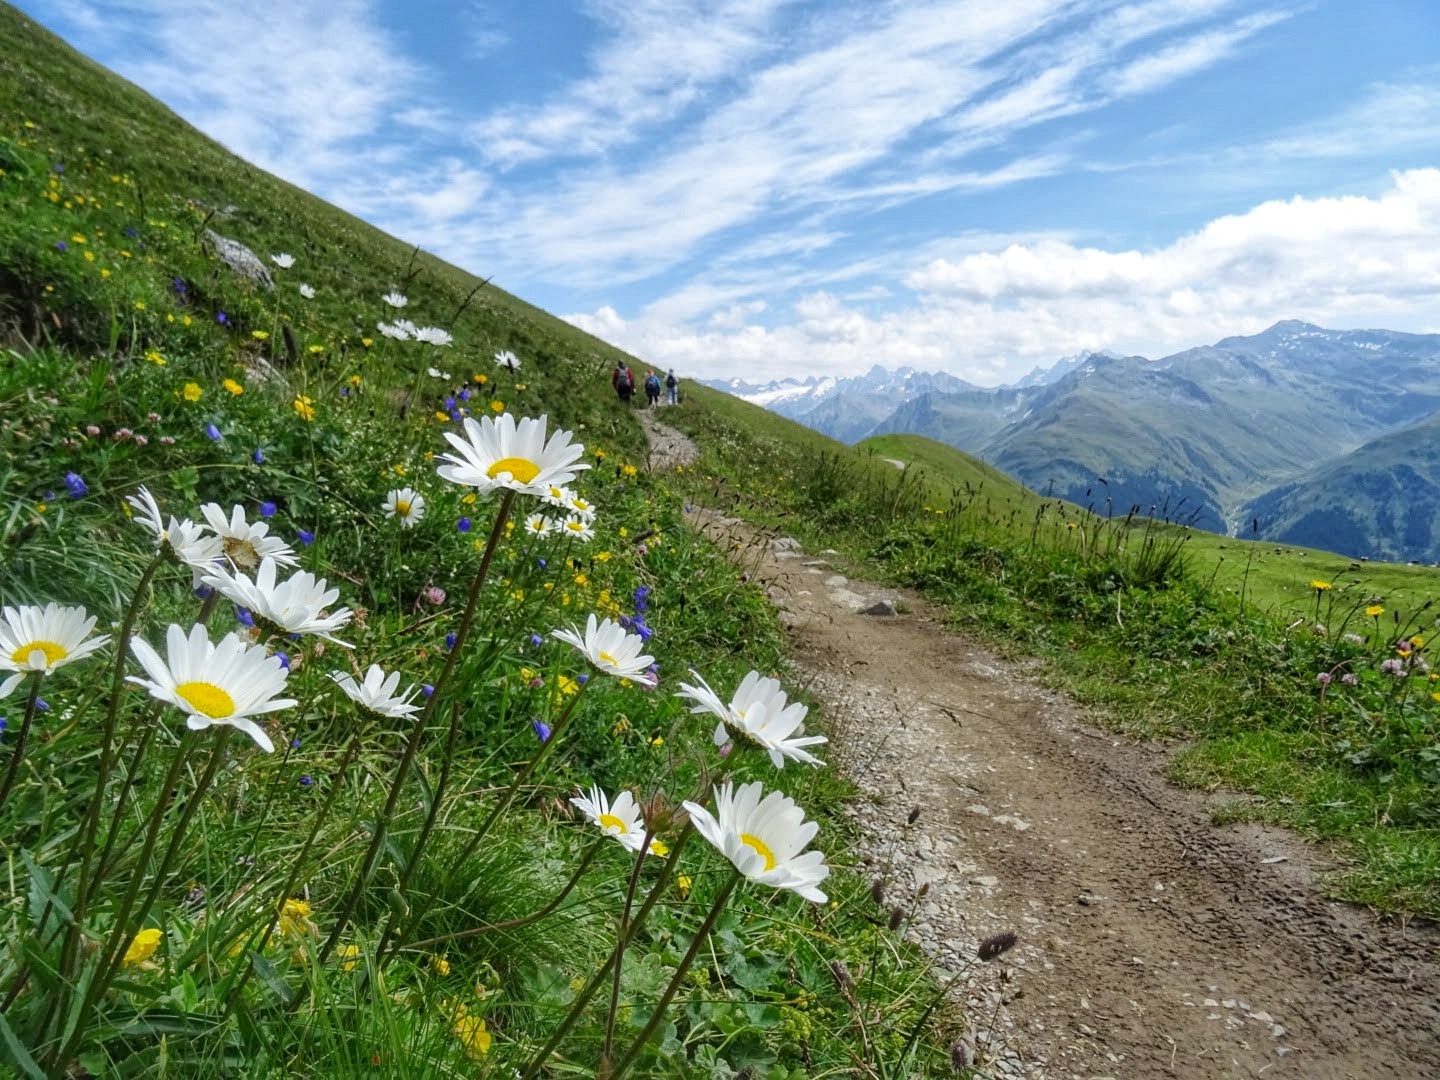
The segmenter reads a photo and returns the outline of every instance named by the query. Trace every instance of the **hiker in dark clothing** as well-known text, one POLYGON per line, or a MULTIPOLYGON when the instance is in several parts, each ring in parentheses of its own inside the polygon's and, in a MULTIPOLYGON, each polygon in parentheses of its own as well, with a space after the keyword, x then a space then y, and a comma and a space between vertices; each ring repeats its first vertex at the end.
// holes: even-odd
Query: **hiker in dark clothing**
POLYGON ((670 369, 665 380, 665 385, 667 389, 667 403, 672 406, 678 405, 678 393, 679 381, 672 368, 670 369))
POLYGON ((629 405, 635 389, 635 384, 633 374, 629 368, 622 361, 617 363, 616 367, 612 375, 612 386, 623 404, 629 405))
POLYGON ((660 378, 652 370, 648 370, 644 385, 648 407, 655 408, 658 404, 661 388, 660 378))

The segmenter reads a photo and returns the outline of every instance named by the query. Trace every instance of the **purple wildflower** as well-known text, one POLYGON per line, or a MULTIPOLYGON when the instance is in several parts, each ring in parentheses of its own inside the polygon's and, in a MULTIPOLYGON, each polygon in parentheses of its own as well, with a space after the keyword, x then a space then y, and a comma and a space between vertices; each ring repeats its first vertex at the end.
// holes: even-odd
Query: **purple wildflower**
POLYGON ((221 441, 223 437, 221 432, 215 424, 211 423, 206 426, 205 433, 213 441, 221 441))
POLYGON ((452 651, 455 647, 459 638, 455 632, 450 632, 446 634, 445 641, 447 651, 452 651))
POLYGON ((301 775, 299 782, 302 787, 309 787, 313 785, 315 781, 310 775, 301 775))
POLYGON ((289 671, 291 667, 291 659, 289 655, 282 651, 276 651, 275 656, 279 659, 282 669, 289 671))
POLYGON ((224 310, 216 313, 216 322, 221 325, 226 326, 231 325, 224 310))
POLYGON ((68 244, 64 241, 57 241, 54 246, 57 251, 64 252, 68 250, 68 244))
POLYGON ((315 539, 315 533, 311 531, 301 529, 297 531, 297 536, 301 543, 307 547, 313 544, 315 539))
POLYGON ((530 640, 532 646, 538 648, 543 645, 544 640, 541 635, 532 633, 530 640))
POLYGON ((472 525, 472 520, 468 517, 462 516, 457 523, 457 528, 459 532, 464 533, 471 531, 472 525))
POLYGON ((1351 686, 1357 685, 1358 681, 1358 677, 1352 672, 1347 672, 1341 676, 1341 681, 1344 685, 1351 686))
POLYGON ((551 735, 551 729, 548 724, 538 719, 531 720, 531 725, 536 735, 542 743, 548 742, 551 735))
POLYGON ((262 449, 256 448, 252 453, 252 461, 258 465, 264 463, 266 459, 262 449))
POLYGON ((648 596, 651 590, 649 586, 641 585, 635 589, 633 599, 635 610, 642 613, 648 610, 648 596))
POLYGON ((239 623, 249 628, 253 628, 255 625, 252 614, 246 609, 242 608, 237 608, 236 613, 236 618, 239 623))
POLYGON ((1316 677, 1316 681, 1323 687, 1328 686, 1332 680, 1332 675, 1328 672, 1319 672, 1316 677))
POLYGON ((1405 674, 1404 662, 1397 658, 1388 658, 1380 663, 1380 671, 1384 674, 1399 678, 1405 674))
POLYGON ((70 499, 82 499, 88 492, 88 488, 81 476, 74 472, 67 472, 64 479, 70 499))
POLYGON ((259 513, 261 517, 267 519, 273 517, 277 511, 277 507, 274 502, 266 501, 262 501, 259 505, 259 513))
POLYGON ((291 739, 290 746, 293 749, 299 749, 302 744, 300 739, 298 737, 291 739))
POLYGON ((427 698, 433 696, 436 688, 431 684, 422 684, 422 692, 427 698))

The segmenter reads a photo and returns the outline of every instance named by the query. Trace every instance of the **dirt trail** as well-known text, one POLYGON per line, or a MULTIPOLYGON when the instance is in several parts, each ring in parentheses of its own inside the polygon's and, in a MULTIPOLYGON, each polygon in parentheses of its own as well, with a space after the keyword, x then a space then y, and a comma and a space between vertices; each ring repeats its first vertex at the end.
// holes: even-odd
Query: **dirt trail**
MULTIPOLYGON (((1089 724, 1074 703, 1040 688, 1026 669, 944 629, 942 615, 919 598, 845 578, 822 557, 807 556, 793 540, 757 532, 738 520, 700 512, 695 523, 737 555, 766 587, 791 631, 796 668, 823 706, 836 743, 831 759, 855 778, 867 798, 854 808, 876 873, 889 869, 888 893, 898 904, 929 884, 908 931, 946 972, 961 970, 976 1055, 986 1075, 1048 1077, 1440 1078, 1440 936, 1430 928, 1396 926, 1320 896, 1313 875, 1325 867, 1318 851, 1282 830, 1213 825, 1208 797, 1173 788, 1164 781, 1165 751, 1131 744, 1089 724), (991 965, 967 964, 980 937, 1009 928, 1020 933, 1002 982, 991 965), (898 615, 860 614, 888 601, 900 609, 898 615), (915 806, 922 812, 914 827, 904 823, 915 806)), ((661 467, 694 451, 667 429, 659 431, 652 463, 661 467)))

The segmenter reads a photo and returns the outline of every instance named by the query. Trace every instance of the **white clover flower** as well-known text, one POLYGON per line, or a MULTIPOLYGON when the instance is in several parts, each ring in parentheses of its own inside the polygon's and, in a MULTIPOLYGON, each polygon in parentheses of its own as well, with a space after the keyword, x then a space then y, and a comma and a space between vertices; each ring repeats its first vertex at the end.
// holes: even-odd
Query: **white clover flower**
POLYGON ((269 536, 269 524, 263 521, 247 522, 244 508, 234 504, 228 521, 222 507, 216 503, 207 503, 200 509, 211 529, 219 539, 223 555, 233 566, 246 571, 255 571, 263 558, 271 558, 281 565, 290 566, 296 565, 298 560, 291 546, 279 537, 269 536))
POLYGON ((382 296, 382 302, 391 307, 397 309, 404 308, 408 303, 408 298, 396 291, 393 291, 382 296))
POLYGON ((212 644, 204 626, 196 623, 187 635, 178 624, 169 625, 166 638, 166 660, 143 639, 132 639, 131 648, 150 678, 127 676, 127 681, 144 687, 156 698, 174 705, 187 714, 186 726, 195 731, 218 725, 230 726, 246 733, 267 753, 275 749, 272 740, 251 717, 295 706, 297 700, 275 697, 284 690, 288 674, 279 657, 267 655, 263 646, 247 644, 234 634, 227 634, 218 645, 212 644))
MULTIPOLYGON (((612 802, 598 786, 592 786, 587 797, 583 794, 569 799, 589 820, 631 852, 638 852, 644 840, 645 828, 636 800, 629 790, 622 791, 612 802)), ((652 837, 651 853, 655 853, 654 848, 655 842, 652 837)))
POLYGON ((345 607, 325 615, 323 611, 339 597, 338 589, 327 589, 325 580, 303 570, 297 571, 284 582, 276 584, 276 560, 267 557, 262 559, 254 581, 237 571, 233 575, 220 568, 205 575, 204 582, 217 589, 234 603, 288 633, 313 634, 346 648, 354 647, 334 637, 332 632, 349 623, 352 611, 345 607))
POLYGON ((509 368, 512 372, 520 367, 520 360, 511 350, 505 350, 494 354, 494 360, 497 365, 509 368))
POLYGON ((409 487, 393 489, 388 492, 383 507, 387 518, 398 518, 402 528, 411 528, 423 518, 425 509, 425 500, 421 494, 409 487))
POLYGON ((762 797, 762 786, 758 781, 742 785, 737 793, 729 781, 721 788, 715 787, 716 815, 688 800, 682 803, 697 831, 718 850, 750 881, 794 892, 813 903, 824 903, 828 897, 817 886, 830 875, 822 852, 803 850, 818 832, 818 824, 805 821, 804 811, 792 800, 776 790, 762 797))
POLYGON ((592 518, 577 513, 568 515, 558 526, 558 531, 572 539, 588 543, 595 535, 592 518))
POLYGON ((388 674, 377 664, 371 664, 362 682, 357 682, 351 674, 335 671, 329 672, 330 676, 344 692, 349 697, 367 710, 389 718, 401 719, 421 710, 421 706, 411 703, 419 688, 413 685, 402 694, 396 694, 401 674, 397 671, 388 674))
POLYGON ((295 263, 295 257, 288 253, 275 253, 270 256, 273 263, 281 269, 290 269, 295 263))
POLYGON ((512 414, 505 413, 498 417, 464 418, 464 438, 450 431, 443 434, 459 455, 443 454, 437 472, 444 479, 483 491, 506 488, 525 494, 543 495, 552 484, 568 484, 578 472, 591 466, 578 460, 584 453, 584 445, 571 442, 571 432, 558 430, 546 441, 547 416, 520 419, 518 426, 512 414))
POLYGON ((615 676, 649 681, 648 670, 654 662, 654 657, 640 653, 645 643, 640 636, 627 632, 623 627, 607 618, 600 622, 593 612, 588 617, 583 637, 574 629, 555 629, 550 636, 576 647, 598 671, 615 676))
POLYGON ((44 607, 25 605, 18 607, 5 606, 0 614, 0 671, 15 672, 0 683, 0 697, 7 696, 29 673, 37 672, 48 674, 95 652, 109 641, 109 635, 88 638, 98 619, 81 606, 63 607, 52 601, 44 607))
POLYGON ((298 286, 299 294, 305 299, 310 300, 315 298, 316 294, 316 290, 307 283, 303 283, 298 286))
POLYGON ((450 346, 453 342, 453 337, 448 331, 435 327, 419 327, 415 333, 415 339, 439 347, 450 346))
POLYGON ((541 513, 534 513, 525 518, 524 529, 526 533, 542 537, 549 535, 555 531, 557 527, 556 522, 548 516, 541 513))
POLYGON ((801 733, 807 707, 798 702, 790 703, 777 680, 765 677, 753 670, 744 677, 727 706, 698 674, 692 670, 699 687, 682 683, 676 695, 696 702, 691 713, 709 712, 720 720, 713 737, 716 746, 723 746, 731 739, 760 747, 766 751, 775 767, 783 768, 786 758, 817 767, 825 764, 803 748, 826 743, 828 739, 822 735, 805 736, 801 733))
POLYGON ((137 513, 137 518, 151 533, 157 547, 164 551, 168 545, 169 553, 184 564, 192 567, 192 581, 198 585, 200 575, 224 556, 222 538, 210 535, 203 526, 194 523, 188 519, 181 521, 171 516, 167 525, 153 496, 142 486, 136 495, 127 497, 126 501, 137 513))

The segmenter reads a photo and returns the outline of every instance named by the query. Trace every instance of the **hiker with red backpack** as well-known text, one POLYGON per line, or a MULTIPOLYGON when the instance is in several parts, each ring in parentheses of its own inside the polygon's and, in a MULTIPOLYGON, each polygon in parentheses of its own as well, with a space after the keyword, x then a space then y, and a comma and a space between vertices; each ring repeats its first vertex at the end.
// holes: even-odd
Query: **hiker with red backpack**
POLYGON ((633 374, 623 361, 618 361, 612 376, 612 385, 622 403, 628 407, 635 390, 635 384, 633 374))

